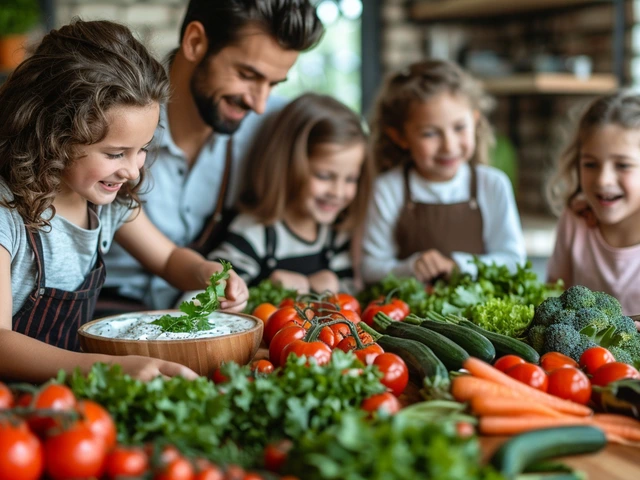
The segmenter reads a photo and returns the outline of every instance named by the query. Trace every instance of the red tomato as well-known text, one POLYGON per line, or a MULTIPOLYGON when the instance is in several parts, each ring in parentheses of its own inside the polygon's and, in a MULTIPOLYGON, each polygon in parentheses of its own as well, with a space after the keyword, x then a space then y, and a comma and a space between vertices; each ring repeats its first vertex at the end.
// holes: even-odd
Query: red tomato
POLYGON ((154 480, 193 480, 194 476, 194 470, 190 462, 183 457, 179 456, 171 461, 163 467, 161 467, 160 471, 153 476, 154 480))
POLYGON ((14 399, 12 394, 10 390, 4 383, 0 382, 0 410, 5 409, 12 408, 14 404, 14 399))
POLYGON ((221 372, 221 371, 220 367, 216 368, 211 376, 211 380, 216 384, 220 384, 225 383, 229 381, 229 378, 221 372))
MULTIPOLYGON (((72 391, 67 386, 56 384, 48 384, 36 393, 35 400, 33 407, 37 409, 44 409, 58 411, 67 411, 74 410, 76 406, 76 399, 72 391)), ((58 425, 58 421, 46 415, 41 416, 36 413, 29 418, 28 422, 30 427, 35 433, 40 434, 44 433, 45 431, 58 425)))
POLYGON ((334 295, 329 298, 329 301, 339 306, 341 310, 353 311, 360 315, 361 311, 360 305, 357 299, 351 295, 344 293, 339 293, 334 295))
POLYGON ((244 480, 263 480, 263 477, 256 473, 250 472, 249 472, 241 479, 244 480))
POLYGON ((343 310, 339 312, 330 313, 329 315, 332 319, 337 320, 343 321, 347 320, 356 325, 362 320, 359 314, 353 311, 349 310, 343 310))
POLYGON ((105 447, 108 452, 115 446, 117 433, 115 424, 110 414, 99 404, 90 400, 83 400, 78 403, 77 410, 82 416, 85 424, 87 424, 94 436, 102 439, 105 443, 105 447))
POLYGON ((226 467, 225 476, 225 480, 243 480, 246 473, 243 468, 237 465, 231 464, 226 467))
POLYGON ((0 478, 5 479, 28 480, 36 480, 40 478, 43 472, 44 465, 42 445, 38 437, 29 430, 24 422, 14 418, 5 418, 0 418, 0 478))
POLYGON ((318 365, 323 365, 329 362, 331 358, 331 349, 325 344, 319 341, 307 342, 303 340, 295 340, 284 348, 282 355, 285 359, 292 353, 299 357, 304 355, 309 359, 314 358, 318 365))
POLYGON ((553 370, 548 377, 548 385, 547 392, 557 397, 582 404, 587 404, 591 396, 591 384, 587 376, 580 370, 574 367, 563 367, 553 370))
POLYGON ((278 310, 271 314, 264 328, 263 338, 267 345, 269 345, 276 333, 286 326, 294 325, 295 326, 304 326, 308 327, 309 323, 305 321, 305 319, 300 317, 296 309, 292 306, 286 306, 278 310))
POLYGON ((614 381, 620 380, 626 378, 640 379, 640 373, 633 366, 619 362, 611 362, 603 365, 595 371, 591 380, 592 385, 603 386, 603 387, 614 381))
POLYGON ((336 346, 345 338, 351 335, 351 331, 349 327, 346 323, 337 323, 329 326, 334 333, 336 340, 336 346))
POLYGON ((370 343, 363 348, 354 350, 353 351, 358 359, 365 365, 371 365, 379 355, 385 353, 381 346, 376 343, 370 343))
POLYGON ((465 421, 460 421, 456 423, 456 434, 461 438, 467 438, 473 436, 476 432, 475 427, 472 423, 465 421))
POLYGON ((141 477, 147 471, 149 464, 148 457, 142 448, 134 447, 127 447, 118 445, 108 454, 105 463, 105 474, 108 479, 115 479, 119 477, 141 477))
POLYGON ((265 447, 264 454, 264 464, 266 469, 272 472, 279 472, 286 460, 289 452, 293 445, 291 440, 285 439, 276 442, 270 443, 265 447))
POLYGON ((575 360, 565 355, 558 352, 548 352, 541 357, 540 361, 540 365, 548 374, 556 369, 566 367, 570 367, 577 368, 578 364, 575 360))
POLYGON ((508 369, 505 373, 511 377, 536 389, 546 392, 548 385, 548 378, 546 372, 539 366, 529 363, 524 363, 515 365, 508 369))
POLYGON ((392 320, 401 321, 409 314, 409 307, 404 301, 397 299, 393 299, 388 303, 384 304, 384 299, 374 301, 369 304, 362 314, 361 318, 367 325, 374 326, 374 321, 373 319, 376 313, 382 312, 389 316, 392 320))
POLYGON ((307 332, 307 330, 301 326, 291 325, 283 328, 276 333, 269 345, 269 358, 275 367, 283 365, 286 361, 286 357, 283 357, 283 352, 286 346, 295 340, 299 340, 304 338, 307 332))
POLYGON ((526 363, 525 360, 515 355, 505 355, 496 360, 493 366, 500 371, 505 372, 510 368, 514 366, 514 365, 526 363))
POLYGON ((270 361, 263 359, 255 360, 251 365, 251 370, 255 371, 261 374, 271 374, 274 370, 274 365, 270 361))
POLYGON ((225 478, 223 471, 215 465, 210 464, 206 464, 199 468, 193 480, 224 480, 225 478))
POLYGON ((48 437, 44 444, 45 469, 49 477, 54 480, 65 480, 70 479, 100 477, 102 472, 106 455, 104 440, 94 436, 88 426, 82 422, 78 422, 70 428, 58 434, 48 437))
POLYGON ((317 339, 324 343, 332 349, 334 348, 337 342, 336 337, 334 332, 331 328, 327 326, 328 327, 323 327, 318 335, 317 339))
POLYGON ((586 370, 588 374, 593 375, 599 368, 605 364, 614 362, 616 361, 613 355, 605 347, 596 346, 588 349, 583 352, 579 360, 579 365, 586 370))
POLYGON ((377 355, 373 362, 373 365, 377 366, 383 374, 383 378, 379 381, 392 391, 394 395, 398 396, 402 394, 407 385, 409 379, 409 375, 407 366, 403 359, 397 355, 392 353, 384 353, 377 355))
POLYGON ((365 399, 362 403, 361 408, 366 411, 371 412, 376 412, 380 410, 383 410, 390 414, 394 414, 401 410, 401 406, 397 398, 391 392, 386 392, 374 395, 365 399))

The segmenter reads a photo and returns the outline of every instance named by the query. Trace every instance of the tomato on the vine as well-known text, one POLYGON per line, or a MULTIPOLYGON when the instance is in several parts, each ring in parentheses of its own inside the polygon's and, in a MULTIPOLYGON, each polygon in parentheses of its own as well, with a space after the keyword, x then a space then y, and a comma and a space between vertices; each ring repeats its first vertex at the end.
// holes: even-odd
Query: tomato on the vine
POLYGON ((387 352, 377 355, 373 361, 373 365, 377 366, 382 373, 384 377, 379 381, 388 388, 394 395, 398 396, 402 394, 408 383, 409 377, 408 367, 402 358, 395 354, 387 352))
POLYGON ((154 480, 193 480, 194 474, 194 470, 190 462, 182 456, 178 456, 165 465, 161 467, 159 472, 154 475, 154 480))
POLYGON ((147 455, 142 448, 136 447, 129 447, 118 445, 107 455, 105 462, 105 474, 108 479, 116 479, 122 477, 140 477, 149 469, 149 461, 147 455))
POLYGON ((4 383, 0 382, 0 409, 8 409, 13 407, 14 403, 14 399, 11 391, 4 383))
POLYGON ((588 374, 592 375, 602 366, 608 363, 612 363, 616 361, 613 355, 610 351, 603 347, 599 346, 595 346, 587 349, 582 354, 579 360, 579 364, 588 374))
POLYGON ((81 400, 77 406, 77 410, 82 416, 84 422, 95 436, 102 439, 105 443, 106 450, 108 451, 115 446, 117 433, 115 424, 111 416, 107 410, 99 404, 90 400, 81 400))
POLYGON ((591 380, 592 385, 602 386, 603 387, 612 382, 626 378, 640 379, 640 373, 633 366, 619 362, 611 362, 603 365, 595 371, 591 380))
POLYGON ((283 365, 286 361, 286 357, 283 356, 283 352, 286 346, 295 340, 300 340, 304 338, 308 330, 300 326, 290 325, 279 330, 272 339, 269 345, 269 359, 274 366, 277 367, 283 365))
POLYGON ((510 355, 505 355, 496 360, 493 365, 495 368, 505 373, 507 370, 515 365, 520 364, 526 363, 525 360, 516 355, 508 354, 510 355))
POLYGON ((222 470, 218 466, 211 464, 207 462, 207 464, 199 467, 198 468, 193 480, 225 480, 225 476, 222 470))
MULTIPOLYGON (((47 385, 35 394, 35 399, 32 403, 33 407, 38 410, 43 409, 57 411, 71 411, 75 409, 77 402, 73 392, 67 387, 63 385, 53 383, 47 385)), ((42 434, 49 429, 58 425, 59 421, 49 415, 40 415, 36 412, 30 416, 28 422, 31 429, 38 434, 42 434)))
POLYGON ((357 299, 353 296, 346 293, 338 293, 328 298, 330 302, 335 304, 339 306, 341 310, 346 310, 355 312, 360 316, 361 310, 360 304, 357 299))
POLYGON ((54 480, 65 480, 75 478, 89 478, 101 476, 106 455, 104 440, 95 436, 84 422, 77 422, 68 429, 47 438, 44 444, 45 469, 49 477, 54 480))
POLYGON ((43 451, 41 443, 37 436, 29 430, 24 422, 15 418, 9 418, 5 417, 0 419, 0 478, 5 479, 36 480, 40 478, 43 472, 44 466, 43 451))
POLYGON ((508 369, 505 373, 509 376, 536 389, 546 392, 548 387, 548 377, 545 371, 539 366, 529 363, 524 363, 515 365, 508 369))
POLYGON ((274 370, 274 365, 269 360, 263 359, 259 359, 261 360, 256 360, 251 363, 251 370, 261 374, 271 374, 274 370))
POLYGON ((272 472, 279 472, 287 459, 288 454, 293 445, 292 441, 288 439, 284 439, 267 444, 264 451, 264 464, 266 469, 272 472))
POLYGON ((332 349, 334 348, 337 342, 335 334, 333 330, 328 326, 321 329, 318 335, 317 339, 324 343, 332 349))
POLYGON ((392 299, 388 302, 384 299, 371 301, 362 314, 361 319, 364 322, 368 325, 373 326, 373 317, 379 312, 385 313, 387 315, 393 320, 400 321, 404 319, 410 312, 408 304, 401 300, 396 298, 392 299))
POLYGON ((271 314, 264 328, 263 338, 267 345, 269 345, 276 333, 283 328, 290 325, 308 327, 310 325, 305 318, 301 318, 297 309, 292 306, 287 306, 277 310, 271 314))
POLYGON ((575 360, 565 355, 558 352, 548 352, 540 357, 540 365, 548 374, 556 369, 566 367, 570 367, 577 368, 578 364, 575 360))
POLYGON ((587 404, 591 396, 592 387, 588 377, 582 371, 577 368, 568 366, 555 369, 548 375, 548 385, 547 392, 557 397, 582 404, 587 404))
POLYGON ((284 359, 288 358, 289 354, 294 353, 297 357, 305 356, 309 359, 314 358, 318 365, 323 365, 329 362, 331 358, 331 349, 324 343, 319 341, 307 342, 303 340, 294 340, 285 347, 282 354, 284 359))
POLYGON ((211 380, 216 384, 221 384, 226 383, 230 380, 229 379, 226 375, 223 374, 220 367, 216 368, 215 369, 211 375, 211 380))
POLYGON ((386 392, 377 394, 364 399, 361 405, 362 409, 369 412, 376 412, 380 410, 384 410, 389 414, 394 414, 400 411, 401 407, 400 403, 396 397, 390 392, 386 392))

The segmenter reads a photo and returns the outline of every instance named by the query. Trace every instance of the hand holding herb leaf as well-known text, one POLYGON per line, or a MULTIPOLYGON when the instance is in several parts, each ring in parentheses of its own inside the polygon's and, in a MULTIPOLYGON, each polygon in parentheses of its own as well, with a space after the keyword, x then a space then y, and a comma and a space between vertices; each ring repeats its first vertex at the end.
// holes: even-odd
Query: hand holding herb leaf
POLYGON ((222 271, 214 273, 210 278, 210 285, 206 288, 204 292, 200 293, 195 296, 197 303, 193 301, 186 301, 182 302, 179 308, 185 315, 180 316, 164 315, 150 323, 160 326, 164 332, 186 332, 188 333, 210 329, 208 318, 209 314, 220 308, 220 297, 224 297, 224 293, 226 286, 226 281, 229 277, 229 271, 232 267, 230 263, 223 260, 219 260, 223 267, 222 271))

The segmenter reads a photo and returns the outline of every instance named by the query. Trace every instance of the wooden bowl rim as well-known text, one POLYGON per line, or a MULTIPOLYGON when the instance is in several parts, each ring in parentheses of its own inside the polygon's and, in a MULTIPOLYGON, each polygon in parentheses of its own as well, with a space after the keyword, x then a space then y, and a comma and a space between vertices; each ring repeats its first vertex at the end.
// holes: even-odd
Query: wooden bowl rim
POLYGON ((168 309, 164 310, 152 310, 126 313, 113 315, 92 320, 82 325, 78 329, 78 335, 88 338, 111 342, 134 343, 140 343, 153 345, 157 344, 166 345, 178 343, 188 344, 202 342, 213 341, 218 339, 253 333, 257 330, 263 328, 262 321, 257 317, 244 313, 227 312, 221 311, 219 312, 227 315, 244 317, 254 321, 255 325, 251 328, 244 331, 215 336, 189 339, 146 340, 134 339, 127 339, 111 338, 92 334, 85 331, 89 326, 95 323, 111 319, 128 315, 142 314, 153 315, 161 315, 181 312, 177 309, 168 309))

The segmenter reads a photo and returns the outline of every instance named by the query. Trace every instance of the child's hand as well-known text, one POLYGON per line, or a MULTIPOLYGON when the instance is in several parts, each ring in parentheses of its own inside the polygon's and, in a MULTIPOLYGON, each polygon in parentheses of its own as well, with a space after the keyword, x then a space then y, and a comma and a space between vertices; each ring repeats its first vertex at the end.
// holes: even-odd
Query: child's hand
POLYGON ((295 272, 284 270, 276 270, 270 275, 269 279, 276 285, 289 289, 294 289, 298 291, 298 293, 303 294, 309 293, 310 289, 310 285, 309 278, 304 275, 295 272))
POLYGON ((598 225, 598 221, 596 217, 591 208, 587 202, 585 197, 581 193, 572 200, 569 207, 574 213, 583 218, 584 218, 589 228, 593 228, 598 225))
POLYGON ((225 299, 221 301, 221 309, 236 312, 242 312, 246 306, 249 296, 248 287, 242 278, 234 271, 230 269, 225 290, 225 299))
POLYGON ((442 255, 437 249, 430 249, 420 255, 414 263, 413 270, 416 277, 419 281, 426 283, 436 279, 438 277, 443 276, 448 277, 452 271, 456 266, 455 262, 451 259, 442 255))
POLYGON ((200 376, 189 368, 183 365, 177 363, 149 357, 133 355, 113 357, 112 363, 120 365, 124 373, 129 375, 142 381, 149 381, 160 375, 166 378, 177 376, 181 376, 190 380, 194 380, 200 376))
POLYGON ((340 287, 339 284, 339 280, 337 276, 333 271, 329 270, 323 270, 311 275, 310 274, 308 278, 311 290, 318 293, 323 292, 328 290, 333 293, 337 293, 340 287))

